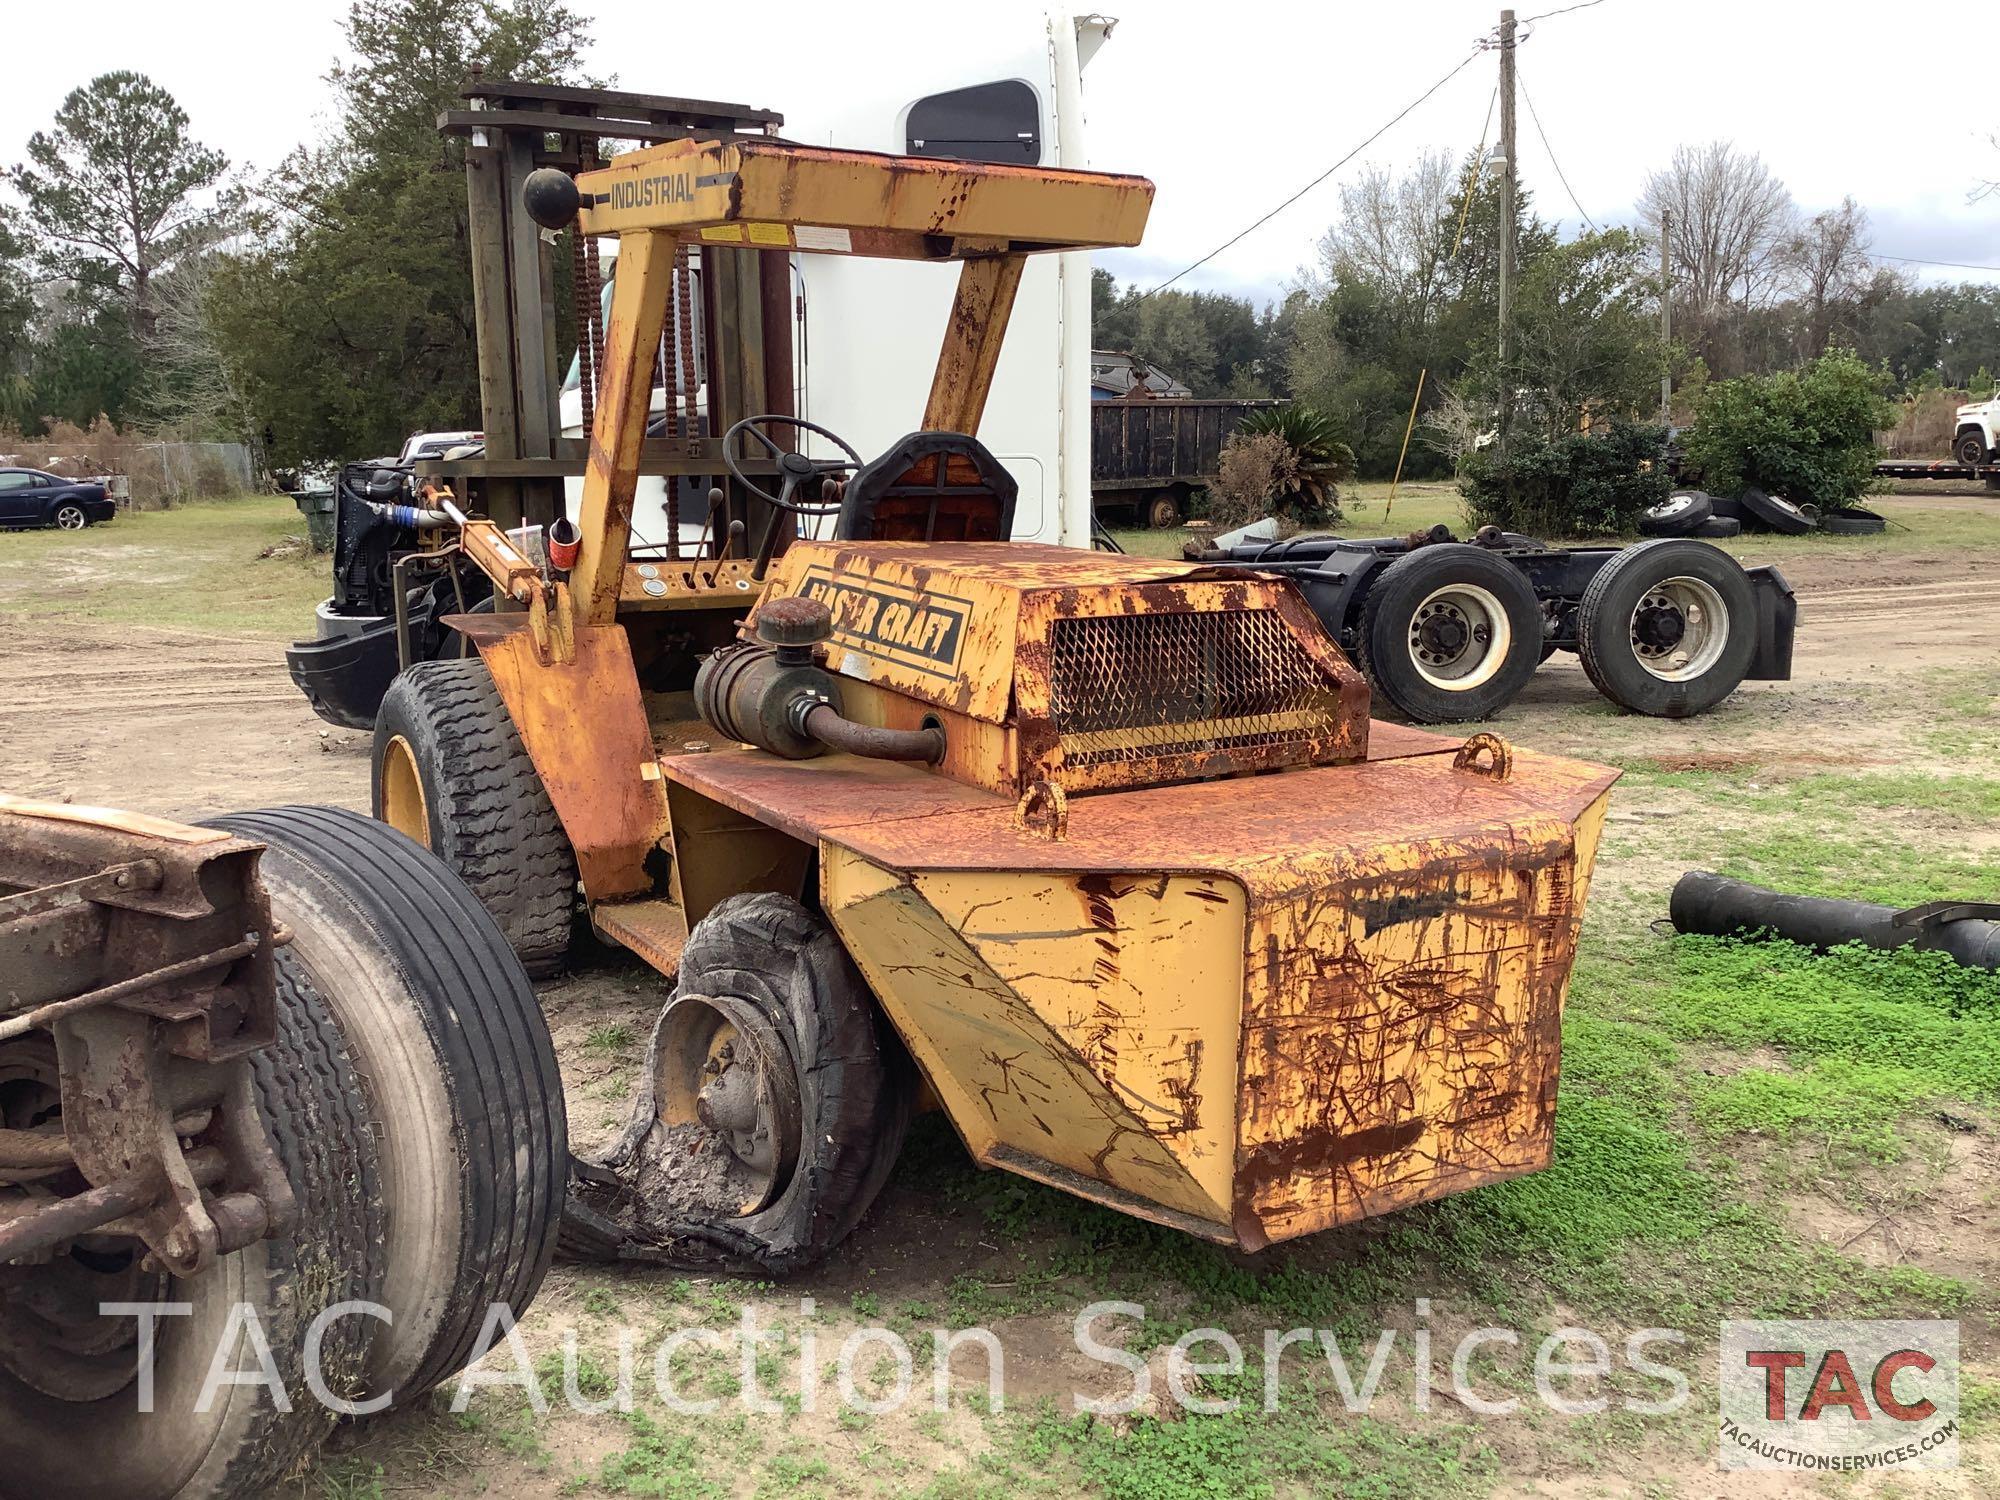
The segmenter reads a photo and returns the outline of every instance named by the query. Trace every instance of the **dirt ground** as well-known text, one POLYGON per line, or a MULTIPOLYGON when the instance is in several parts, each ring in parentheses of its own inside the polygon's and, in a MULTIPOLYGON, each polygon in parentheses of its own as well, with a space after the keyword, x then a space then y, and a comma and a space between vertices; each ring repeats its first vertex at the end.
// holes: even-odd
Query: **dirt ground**
MULTIPOLYGON (((0 550, 0 783, 21 795, 115 805, 177 817, 300 800, 366 809, 368 736, 330 727, 314 716, 287 676, 280 645, 268 638, 68 619, 53 628, 39 612, 62 604, 41 591, 46 581, 11 573, 0 550)), ((1994 553, 1950 549, 1899 553, 1889 560, 1855 546, 1779 562, 1801 603, 1793 680, 1745 685, 1737 706, 1755 704, 1768 723, 1760 730, 1727 718, 1730 744, 1792 742, 1826 692, 1888 673, 1945 669, 2000 659, 2000 589, 1993 585, 2000 554, 2000 499, 1939 497, 1993 520, 1994 553)), ((1534 745, 1542 712, 1602 704, 1573 658, 1559 654, 1498 724, 1534 745)), ((1701 722, 1649 727, 1666 748, 1698 747, 1712 737, 1701 722)), ((1912 499, 1882 500, 1889 514, 1912 499)), ((1845 725, 1840 738, 1850 747, 1856 726, 1845 725)), ((1754 560, 1756 545, 1748 540, 1739 550, 1754 560)))
MULTIPOLYGON (((369 738, 322 724, 287 678, 280 641, 268 634, 126 624, 64 613, 61 571, 12 565, 0 536, 0 787, 17 794, 190 818, 300 800, 367 809, 369 738)), ((2000 662, 2000 497, 1973 493, 1886 497, 1878 509, 1948 511, 1991 542, 1966 546, 1959 528, 1935 546, 1773 548, 1799 599, 1800 625, 1791 681, 1749 684, 1716 715, 1672 725, 1611 714, 1570 656, 1557 656, 1493 728, 1525 745, 1674 770, 1864 765, 1950 772, 1952 751, 1925 752, 1936 694, 1897 695, 1895 683, 1947 681, 2000 662)), ((795 1493, 989 1492, 936 1480, 983 1443, 976 1419, 959 1410, 894 1430, 868 1430, 829 1414, 790 1413, 790 1435, 757 1477, 707 1490, 678 1483, 668 1444, 657 1481, 635 1470, 629 1484, 603 1477, 641 1448, 626 1425, 569 1419, 533 1435, 474 1411, 463 1418, 402 1417, 348 1431, 300 1493, 362 1496, 389 1493, 549 1495, 601 1488, 660 1495, 779 1493, 793 1464, 795 1493)), ((980 1288, 992 1325, 1008 1340, 1010 1391, 1065 1393, 1082 1380, 1066 1317, 1003 1312, 1017 1264, 1002 1234, 953 1199, 899 1182, 856 1237, 804 1284, 746 1294, 778 1308, 806 1294, 859 1323, 879 1305, 946 1309, 962 1287, 980 1288)), ((1875 1208, 1794 1185, 1788 1207, 1797 1232, 1871 1264, 1911 1264, 2000 1285, 1993 1134, 1973 1138, 1940 1128, 1927 1171, 1938 1192, 1875 1208)), ((649 971, 611 959, 546 990, 545 1001, 565 1067, 575 1144, 588 1148, 622 1121, 634 1062, 663 994, 649 971)), ((1545 1440, 1500 1426, 1492 1440, 1501 1468, 1466 1493, 1764 1496, 1799 1491, 1781 1476, 1718 1476, 1704 1447, 1693 1457, 1655 1437, 1617 1454, 1552 1463, 1545 1440)), ((1638 931, 1685 860, 1690 804, 1670 785, 1628 788, 1618 795, 1592 901, 1638 931)), ((733 1320, 745 1290, 643 1275, 558 1269, 537 1315, 536 1352, 552 1349, 545 1330, 618 1312, 633 1321, 671 1324, 708 1307, 720 1327, 733 1320)), ((1894 1493, 1976 1494, 1995 1479, 1989 1467, 1894 1493)), ((1412 1481, 1368 1493, 1433 1493, 1412 1481)), ((1169 1481, 1147 1495, 1187 1492, 1169 1481)), ((1991 1347, 1978 1354, 1993 1379, 1991 1347)), ((1737 552, 1756 561, 1754 538, 1737 552)))

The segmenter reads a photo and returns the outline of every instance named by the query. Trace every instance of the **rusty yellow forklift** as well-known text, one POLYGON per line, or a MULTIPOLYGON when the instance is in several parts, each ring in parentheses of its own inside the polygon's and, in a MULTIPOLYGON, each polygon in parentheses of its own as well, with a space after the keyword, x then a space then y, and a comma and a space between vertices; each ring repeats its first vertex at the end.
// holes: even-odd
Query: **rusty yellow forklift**
POLYGON ((1026 256, 1139 242, 1153 189, 1139 177, 877 155, 742 139, 669 142, 576 177, 538 173, 527 198, 537 220, 623 241, 580 521, 529 545, 443 499, 461 552, 493 578, 501 610, 455 619, 479 658, 410 669, 385 699, 374 742, 376 812, 459 867, 521 941, 545 956, 580 887, 593 929, 673 979, 626 1132, 579 1173, 566 1230, 573 1250, 786 1271, 812 1262, 851 1229, 887 1176, 915 1101, 943 1107, 976 1160, 1247 1250, 1535 1170, 1550 1161, 1565 991, 1612 771, 1573 761, 1371 722, 1366 685, 1288 580, 1010 541, 1015 482, 975 436, 1026 256), (746 418, 726 434, 730 468, 758 503, 742 517, 719 489, 699 554, 665 563, 627 560, 628 515, 675 251, 685 241, 960 263, 956 291, 921 428, 871 461, 794 417, 746 418))

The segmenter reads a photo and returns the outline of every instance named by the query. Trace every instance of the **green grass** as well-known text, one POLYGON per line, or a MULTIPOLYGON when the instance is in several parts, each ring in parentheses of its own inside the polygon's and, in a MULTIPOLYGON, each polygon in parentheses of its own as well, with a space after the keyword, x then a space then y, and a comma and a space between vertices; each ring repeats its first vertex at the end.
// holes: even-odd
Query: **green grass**
POLYGON ((78 533, 54 531, 0 533, 0 612, 128 624, 146 624, 288 640, 311 635, 313 609, 330 591, 330 562, 323 554, 259 558, 265 549, 305 534, 304 520, 287 497, 249 496, 190 504, 170 511, 123 513, 113 522, 78 533))
POLYGON ((613 1494, 655 1497, 659 1500, 722 1500, 731 1490, 710 1475, 711 1464, 689 1432, 668 1428, 644 1412, 634 1412, 623 1417, 631 1438, 627 1448, 604 1459, 599 1475, 600 1488, 613 1494))
POLYGON ((1956 1100, 1990 1103, 2000 1097, 2000 976, 1959 967, 1942 954, 1901 950, 1885 954, 1854 945, 1820 956, 1788 943, 1746 943, 1687 936, 1675 943, 1675 976, 1664 1022, 1678 1035, 1741 1049, 1766 1044, 1782 1048, 1795 1071, 1754 1068, 1697 1086, 1703 1125, 1712 1129, 1759 1132, 1786 1141, 1807 1137, 1856 1146, 1880 1161, 1893 1161, 1902 1154, 1895 1123, 1914 1108, 1956 1100))

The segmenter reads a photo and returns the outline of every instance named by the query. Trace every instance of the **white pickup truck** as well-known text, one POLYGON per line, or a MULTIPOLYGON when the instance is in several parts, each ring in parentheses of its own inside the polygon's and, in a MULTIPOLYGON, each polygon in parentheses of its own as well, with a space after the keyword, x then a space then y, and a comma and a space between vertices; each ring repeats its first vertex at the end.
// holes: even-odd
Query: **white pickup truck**
POLYGON ((2000 449, 2000 395, 1983 402, 1962 405, 1957 408, 1955 433, 1952 446, 1953 457, 1961 464, 1971 467, 1984 466, 1994 461, 1993 454, 2000 449))

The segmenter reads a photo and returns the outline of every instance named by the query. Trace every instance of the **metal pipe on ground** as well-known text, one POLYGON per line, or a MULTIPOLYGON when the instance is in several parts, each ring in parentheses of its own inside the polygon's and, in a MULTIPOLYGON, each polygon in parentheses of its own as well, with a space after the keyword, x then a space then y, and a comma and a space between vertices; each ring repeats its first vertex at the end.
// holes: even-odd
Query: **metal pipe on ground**
POLYGON ((1964 966, 2000 971, 2000 922, 1973 915, 1951 919, 1949 906, 1909 911, 1877 903, 1786 894, 1703 871, 1689 871, 1677 883, 1670 899, 1670 918, 1677 932, 1718 936, 1770 935, 1822 950, 1854 942, 1882 950, 1910 947, 1944 952, 1964 966))

